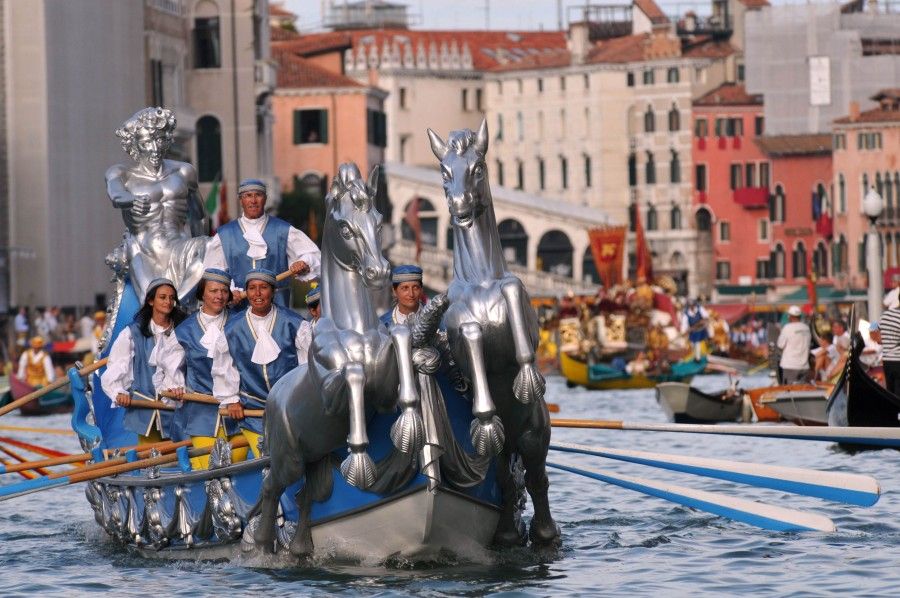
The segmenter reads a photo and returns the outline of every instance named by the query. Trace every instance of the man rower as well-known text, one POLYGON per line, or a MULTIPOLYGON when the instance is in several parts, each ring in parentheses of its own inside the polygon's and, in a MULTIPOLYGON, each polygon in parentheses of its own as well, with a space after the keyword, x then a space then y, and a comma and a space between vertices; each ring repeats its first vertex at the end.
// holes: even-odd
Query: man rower
MULTIPOLYGON (((220 227, 208 243, 204 260, 204 268, 214 268, 228 271, 234 281, 244 281, 248 272, 254 269, 264 269, 279 273, 289 270, 301 280, 311 280, 319 276, 321 259, 320 249, 302 232, 283 220, 265 213, 267 194, 265 182, 257 179, 246 179, 240 183, 238 194, 242 209, 241 217, 220 227)), ((290 289, 288 280, 277 283, 277 291, 274 303, 282 307, 288 307, 290 302, 290 289)), ((246 297, 245 289, 234 287, 233 294, 235 303, 241 303, 246 297)))
POLYGON ((157 391, 174 386, 166 378, 166 369, 162 367, 163 357, 178 344, 173 329, 184 320, 185 314, 181 311, 174 283, 170 279, 156 278, 148 284, 144 302, 131 324, 119 333, 109 352, 107 368, 101 377, 101 388, 112 401, 112 407, 123 407, 127 409, 123 426, 138 435, 139 444, 157 442, 173 436, 173 412, 166 410, 139 408, 132 405, 134 400, 150 401, 157 400, 157 391))
POLYGON ((423 291, 423 271, 420 267, 408 264, 395 266, 392 273, 392 292, 396 305, 390 310, 380 316, 380 320, 389 327, 395 324, 406 324, 410 314, 416 313, 422 304, 421 300, 423 291))
POLYGON ((224 332, 216 341, 211 372, 213 396, 228 410, 228 417, 239 422, 239 426, 255 456, 260 456, 259 441, 263 431, 263 419, 259 417, 245 417, 244 408, 264 409, 269 391, 280 378, 298 365, 298 352, 300 345, 300 324, 304 319, 289 309, 275 305, 273 301, 276 289, 276 274, 270 270, 257 268, 247 273, 244 283, 248 302, 247 308, 231 316, 225 326, 224 332))
POLYGON ((44 339, 40 336, 34 336, 30 341, 30 347, 21 354, 18 366, 17 377, 22 381, 35 388, 46 386, 54 381, 56 376, 50 355, 44 349, 44 339))
MULTIPOLYGON (((227 304, 232 300, 231 279, 226 272, 218 269, 206 269, 195 291, 199 309, 174 329, 178 342, 164 357, 162 366, 166 368, 168 378, 175 387, 171 389, 180 398, 184 391, 211 395, 213 391, 212 367, 214 350, 218 339, 222 336, 228 317, 227 304)), ((194 448, 208 447, 214 444, 217 437, 232 439, 241 432, 233 419, 220 417, 218 405, 186 401, 179 406, 174 415, 173 428, 178 430, 181 437, 190 437, 194 448)), ((208 469, 209 455, 191 458, 194 469, 208 469)), ((232 450, 232 463, 246 459, 247 448, 232 450)))
POLYGON ((312 341, 312 335, 314 326, 321 315, 320 294, 320 287, 316 286, 309 291, 306 296, 306 303, 311 319, 301 322, 299 334, 300 338, 298 346, 298 360, 301 365, 308 362, 308 354, 312 341))

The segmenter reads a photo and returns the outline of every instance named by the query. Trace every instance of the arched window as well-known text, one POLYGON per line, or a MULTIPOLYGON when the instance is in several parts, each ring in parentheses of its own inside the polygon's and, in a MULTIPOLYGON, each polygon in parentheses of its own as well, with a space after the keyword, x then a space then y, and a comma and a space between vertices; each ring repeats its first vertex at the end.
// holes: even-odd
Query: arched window
POLYGON ((497 125, 496 140, 503 140, 503 115, 498 113, 497 118, 497 125))
POLYGON ((673 204, 671 209, 670 216, 670 228, 673 230, 681 230, 682 226, 682 214, 680 209, 677 204, 673 204))
POLYGON ((635 203, 631 203, 628 208, 629 226, 629 232, 636 232, 637 204, 635 203))
POLYGON ((875 189, 879 196, 884 197, 882 177, 880 172, 877 172, 875 176, 875 189))
POLYGON ((792 254, 792 269, 794 278, 801 278, 806 277, 807 272, 806 263, 807 255, 804 243, 802 242, 798 242, 792 254))
POLYGON ((770 254, 770 258, 772 277, 775 278, 785 278, 785 252, 783 246, 779 243, 770 254))
POLYGON ((779 183, 775 189, 775 193, 770 196, 769 205, 770 220, 773 222, 784 222, 785 218, 785 207, 786 199, 783 188, 779 183))
POLYGON ((834 275, 836 276, 846 272, 846 265, 847 255, 846 257, 847 245, 846 240, 843 234, 836 240, 832 244, 832 270, 834 275))
POLYGON ((500 222, 498 226, 498 231, 500 239, 500 243, 507 263, 516 264, 523 266, 527 266, 527 256, 528 236, 522 224, 516 220, 512 219, 507 219, 500 222))
POLYGON ((637 166, 637 158, 635 153, 630 153, 628 159, 628 169, 629 185, 632 187, 637 186, 638 171, 637 166))
POLYGON ((541 238, 537 248, 538 266, 541 271, 550 272, 564 276, 572 276, 573 252, 573 247, 568 237, 563 231, 553 230, 544 234, 541 238))
POLYGON ((709 232, 712 230, 712 213, 706 208, 701 208, 697 210, 695 217, 697 229, 698 231, 709 232))
POLYGON ((675 132, 680 130, 680 112, 674 102, 668 114, 668 127, 670 132, 675 132))
POLYGON ((680 162, 677 151, 671 149, 670 168, 670 183, 679 183, 681 179, 681 173, 680 162))
POLYGON ((868 192, 869 188, 869 182, 867 174, 863 172, 862 177, 862 194, 860 199, 863 199, 868 192))
POLYGON ((813 257, 813 266, 815 274, 820 278, 828 278, 828 260, 827 249, 825 243, 820 241, 817 245, 813 257))
POLYGON ((524 166, 522 161, 517 159, 516 162, 516 172, 517 178, 516 189, 520 190, 524 190, 524 166))
POLYGON ((221 127, 219 121, 216 117, 207 115, 199 119, 196 124, 197 144, 197 169, 199 182, 212 182, 222 174, 221 127))
POLYGON ((847 208, 846 199, 846 191, 845 180, 843 174, 839 174, 838 178, 839 196, 839 213, 845 213, 847 208))
POLYGON ((543 158, 538 158, 538 175, 539 189, 544 191, 546 183, 546 175, 545 162, 543 158))
POLYGON ((644 126, 645 132, 650 133, 655 131, 655 116, 651 106, 648 106, 646 111, 644 115, 644 126))
POLYGON ((656 209, 653 205, 649 205, 647 210, 646 217, 646 227, 648 231, 654 231, 658 230, 658 217, 656 209))
POLYGON ((495 162, 495 170, 496 182, 498 186, 504 186, 504 166, 501 160, 497 159, 495 162))
MULTIPOLYGON (((888 219, 893 219, 895 214, 894 207, 894 187, 890 173, 885 174, 884 187, 884 197, 886 209, 886 214, 888 219)), ((900 204, 899 200, 897 204, 900 204)))
POLYGON ((583 281, 588 283, 601 284, 602 282, 596 268, 592 250, 589 246, 585 251, 582 262, 583 281))
MULTIPOLYGON (((411 201, 418 201, 418 213, 421 226, 423 245, 433 246, 437 246, 438 218, 438 214, 433 204, 427 198, 419 197, 411 201)), ((415 241, 415 233, 404 219, 401 224, 401 232, 403 240, 415 241)), ((409 204, 404 209, 405 214, 409 209, 409 204)), ((452 238, 452 234, 449 238, 448 239, 452 238)), ((448 240, 448 243, 453 242, 448 240)))
POLYGON ((656 174, 654 157, 651 151, 646 151, 645 176, 645 180, 646 184, 656 184, 656 174))
POLYGON ((523 116, 521 112, 517 112, 516 116, 517 126, 517 137, 518 141, 524 141, 524 121, 523 116))
POLYGON ((193 58, 193 67, 199 69, 221 68, 221 51, 218 8, 214 2, 202 1, 195 8, 195 15, 192 32, 193 58))

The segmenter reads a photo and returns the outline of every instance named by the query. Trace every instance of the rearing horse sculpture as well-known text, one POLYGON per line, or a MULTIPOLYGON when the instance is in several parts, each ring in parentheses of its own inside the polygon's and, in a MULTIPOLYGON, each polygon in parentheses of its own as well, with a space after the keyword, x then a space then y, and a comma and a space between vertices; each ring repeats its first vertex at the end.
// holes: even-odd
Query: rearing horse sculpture
POLYGON ((480 454, 499 454, 503 457, 498 466, 504 505, 495 540, 505 545, 523 540, 516 508, 518 494, 510 466, 514 454, 519 454, 525 467, 525 483, 535 508, 529 536, 536 544, 550 544, 558 541, 559 531, 549 511, 546 460, 550 437, 549 413, 544 401, 545 381, 534 365, 538 336, 537 319, 524 286, 518 278, 508 272, 500 243, 488 180, 485 158, 488 145, 487 124, 483 121, 477 134, 470 130, 452 131, 446 143, 429 128, 428 133, 434 154, 439 160, 452 223, 454 240, 454 277, 448 288, 449 307, 444 317, 453 356, 472 381, 473 403, 472 442, 480 454))
POLYGON ((405 326, 393 326, 389 334, 379 320, 368 290, 385 285, 391 269, 380 251, 381 215, 373 205, 377 176, 377 166, 367 186, 355 164, 342 164, 326 198, 326 217, 323 229, 321 297, 322 315, 315 326, 308 364, 294 369, 273 386, 266 405, 266 439, 271 458, 271 470, 264 482, 260 499, 261 515, 254 541, 264 549, 272 551, 277 501, 286 488, 306 474, 306 488, 298 495, 299 523, 289 550, 301 556, 313 550, 309 524, 312 472, 324 473, 330 481, 330 452, 349 443, 350 453, 340 468, 347 482, 365 490, 375 482, 376 468, 367 450, 366 415, 374 409, 385 411, 400 405, 403 411, 390 432, 396 448, 407 453, 418 453, 424 442, 424 425, 417 409, 418 397, 413 372, 410 330, 405 326))

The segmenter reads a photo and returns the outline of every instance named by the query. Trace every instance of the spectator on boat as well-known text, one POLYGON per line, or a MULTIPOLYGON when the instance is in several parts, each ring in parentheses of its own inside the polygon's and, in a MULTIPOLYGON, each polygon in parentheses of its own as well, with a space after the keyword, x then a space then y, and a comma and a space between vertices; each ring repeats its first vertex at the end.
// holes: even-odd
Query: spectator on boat
POLYGON ((882 360, 885 377, 886 388, 896 395, 900 394, 900 307, 886 309, 882 314, 878 324, 882 341, 882 360))
POLYGON ((91 352, 95 355, 99 355, 100 351, 100 341, 102 337, 106 321, 106 312, 99 310, 94 312, 93 319, 94 324, 91 336, 91 352))
POLYGON ((697 299, 690 299, 683 313, 681 325, 682 333, 687 335, 690 343, 693 348, 694 360, 698 361, 702 358, 706 351, 706 344, 709 337, 708 328, 709 315, 706 310, 702 307, 697 299))
POLYGON ((580 311, 574 299, 574 294, 570 291, 563 295, 560 299, 558 314, 560 319, 567 318, 576 318, 580 316, 580 311))
MULTIPOLYGON (((245 281, 248 272, 254 269, 266 269, 278 273, 289 270, 301 280, 311 280, 319 277, 321 258, 320 250, 308 236, 285 221, 265 213, 267 190, 264 182, 257 179, 246 179, 239 184, 238 194, 242 209, 242 216, 219 227, 216 235, 209 240, 204 259, 204 269, 213 268, 227 271, 235 282, 245 281)), ((286 280, 278 284, 274 303, 281 307, 290 307, 290 282, 286 280)), ((241 305, 246 297, 245 288, 233 287, 234 303, 241 305)))
MULTIPOLYGON (((133 407, 133 401, 157 400, 159 391, 174 386, 166 377, 166 370, 162 366, 165 356, 177 346, 177 339, 172 330, 186 318, 180 307, 174 283, 168 278, 157 278, 150 282, 141 308, 132 322, 118 334, 109 352, 107 368, 101 377, 101 388, 112 401, 112 406, 126 408, 124 423, 125 429, 137 433, 140 444, 156 442, 173 436, 173 411, 133 407)), ((162 399, 165 403, 174 404, 170 399, 162 399)))
POLYGON ((840 350, 845 350, 849 348, 850 344, 850 334, 845 323, 841 320, 834 320, 831 324, 831 330, 834 335, 834 341, 840 350))
POLYGON ((44 308, 38 308, 37 311, 34 322, 34 327, 36 335, 42 337, 46 343, 50 340, 50 329, 48 326, 48 321, 45 315, 48 310, 44 308))
MULTIPOLYGON (((196 289, 196 300, 200 308, 175 328, 175 335, 178 342, 163 357, 161 366, 166 369, 166 377, 173 386, 172 390, 180 397, 185 391, 213 395, 213 380, 212 376, 213 354, 217 341, 222 335, 228 316, 227 306, 231 299, 231 279, 226 272, 218 269, 206 269, 196 289)), ((173 429, 177 430, 180 439, 189 437, 194 448, 213 446, 217 437, 232 439, 241 432, 233 419, 220 417, 218 405, 184 401, 178 407, 173 416, 173 429)), ((195 469, 207 469, 210 457, 206 455, 190 459, 195 469)), ((232 462, 246 460, 247 448, 232 450, 232 462)))
POLYGON ((395 324, 406 324, 409 315, 418 311, 422 304, 423 286, 423 272, 420 267, 408 264, 396 266, 392 272, 392 289, 395 305, 392 309, 380 316, 380 320, 389 327, 395 324))
POLYGON ((825 332, 819 336, 819 348, 813 350, 814 360, 814 379, 822 381, 827 381, 832 378, 842 359, 841 353, 835 343, 835 338, 833 332, 825 332))
POLYGON ((860 361, 869 368, 876 367, 881 364, 882 356, 881 335, 878 322, 872 322, 869 326, 869 332, 868 339, 865 339, 865 345, 863 350, 860 355, 860 361))
POLYGON ((712 342, 714 346, 714 352, 722 356, 727 356, 729 352, 730 346, 729 333, 730 329, 727 320, 715 311, 710 311, 710 325, 709 325, 712 342))
POLYGON ((44 349, 44 338, 35 335, 30 341, 30 347, 21 354, 18 365, 17 378, 36 388, 52 383, 57 378, 55 373, 50 355, 44 349))
POLYGON ((809 377, 809 360, 811 341, 811 334, 809 329, 801 320, 802 313, 800 307, 792 304, 787 311, 789 320, 780 333, 775 345, 781 350, 781 358, 779 364, 781 372, 780 384, 792 384, 806 382, 809 377))
POLYGON ((24 349, 28 343, 28 333, 30 329, 28 315, 28 311, 26 307, 20 307, 17 314, 14 319, 14 329, 16 337, 16 343, 20 350, 24 349))
POLYGON ((301 322, 300 327, 300 341, 298 347, 298 360, 300 364, 307 363, 308 359, 308 354, 312 341, 313 328, 315 324, 321 316, 320 293, 320 287, 316 286, 309 291, 306 296, 306 303, 311 319, 301 322))
POLYGON ((245 417, 245 408, 263 409, 270 389, 280 378, 299 365, 298 354, 300 346, 300 324, 304 318, 289 309, 273 304, 277 286, 276 274, 268 269, 257 268, 249 271, 244 281, 248 303, 247 308, 231 316, 215 345, 212 364, 213 394, 228 411, 228 417, 237 421, 254 454, 259 457, 259 441, 263 431, 263 417, 245 417))
POLYGON ((78 321, 78 338, 89 338, 91 337, 94 325, 94 321, 91 310, 89 308, 84 310, 82 317, 78 321))

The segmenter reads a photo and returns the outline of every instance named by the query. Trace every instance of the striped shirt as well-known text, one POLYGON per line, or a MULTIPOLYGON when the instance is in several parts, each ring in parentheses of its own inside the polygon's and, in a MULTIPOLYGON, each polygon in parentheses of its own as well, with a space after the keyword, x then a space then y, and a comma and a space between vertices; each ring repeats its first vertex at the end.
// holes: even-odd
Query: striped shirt
POLYGON ((887 309, 882 315, 879 321, 879 329, 881 329, 883 353, 883 361, 900 361, 900 308, 887 309))

